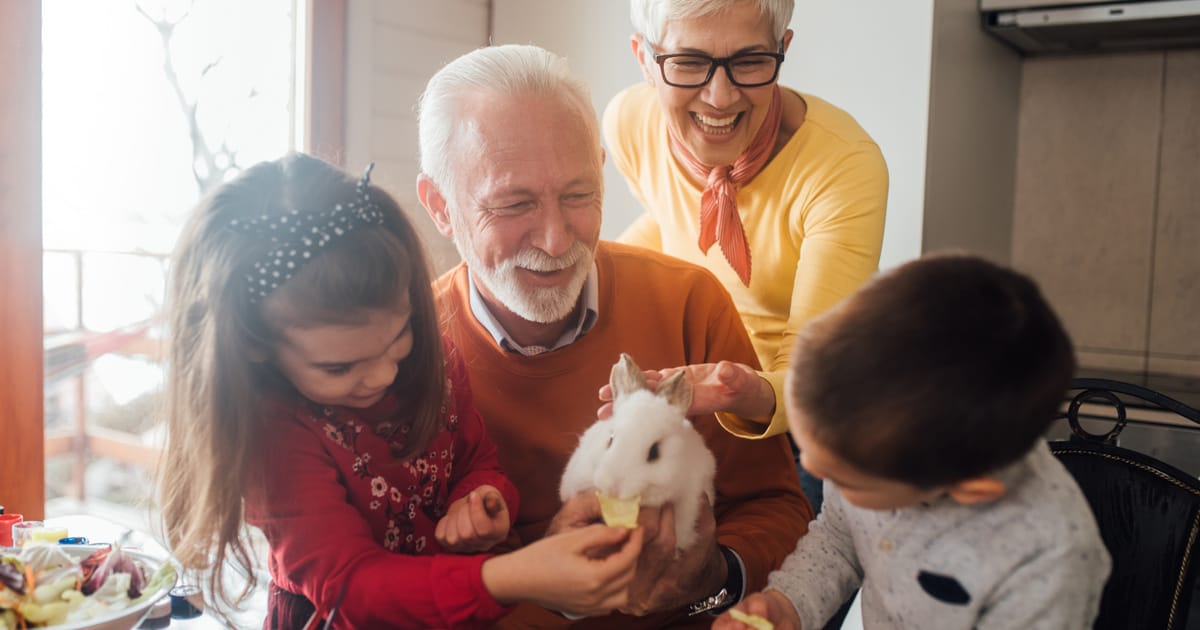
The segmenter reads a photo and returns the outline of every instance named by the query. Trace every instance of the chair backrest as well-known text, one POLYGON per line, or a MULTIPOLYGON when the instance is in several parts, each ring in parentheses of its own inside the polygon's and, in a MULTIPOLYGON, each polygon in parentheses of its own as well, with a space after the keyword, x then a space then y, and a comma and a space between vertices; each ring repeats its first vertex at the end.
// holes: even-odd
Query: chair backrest
POLYGON ((1103 379, 1076 379, 1071 386, 1078 391, 1065 414, 1075 435, 1071 440, 1050 442, 1051 449, 1073 475, 1092 508, 1113 563, 1112 574, 1105 587, 1095 629, 1135 628, 1181 630, 1185 627, 1197 574, 1200 551, 1200 480, 1155 458, 1118 446, 1116 441, 1127 420, 1126 401, 1135 396, 1139 404, 1172 411, 1200 425, 1200 412, 1150 389, 1131 384, 1103 379), (1078 422, 1082 405, 1099 400, 1115 408, 1117 427, 1103 435, 1090 434, 1078 422))

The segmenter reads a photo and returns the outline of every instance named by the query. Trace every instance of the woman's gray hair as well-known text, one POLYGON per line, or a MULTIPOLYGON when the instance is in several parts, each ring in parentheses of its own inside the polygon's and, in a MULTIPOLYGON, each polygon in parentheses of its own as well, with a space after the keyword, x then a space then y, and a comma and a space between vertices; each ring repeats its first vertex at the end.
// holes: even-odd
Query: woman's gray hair
POLYGON ((417 111, 421 171, 447 196, 455 190, 452 171, 455 130, 463 126, 460 109, 462 98, 482 92, 501 96, 515 94, 537 94, 570 102, 580 108, 580 113, 599 147, 599 126, 588 88, 584 82, 572 75, 565 59, 540 47, 529 45, 502 45, 477 49, 448 63, 431 78, 419 100, 417 111))
POLYGON ((757 4, 761 14, 768 16, 775 42, 781 42, 791 20, 795 0, 630 0, 630 16, 635 32, 642 35, 651 46, 657 47, 661 42, 668 21, 701 17, 729 9, 739 2, 748 1, 757 4))

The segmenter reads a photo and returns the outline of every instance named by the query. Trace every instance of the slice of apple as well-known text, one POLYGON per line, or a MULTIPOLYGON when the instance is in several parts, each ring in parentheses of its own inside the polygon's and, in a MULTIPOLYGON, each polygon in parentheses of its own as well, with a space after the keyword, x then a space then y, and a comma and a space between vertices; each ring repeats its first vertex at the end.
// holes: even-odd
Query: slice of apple
POLYGON ((737 609, 730 609, 731 616, 736 620, 756 630, 773 630, 774 626, 769 620, 756 615, 745 613, 737 609))
POLYGON ((637 527, 637 518, 639 511, 640 495, 624 499, 620 499, 597 491, 602 517, 606 525, 613 527, 623 527, 632 529, 637 527))

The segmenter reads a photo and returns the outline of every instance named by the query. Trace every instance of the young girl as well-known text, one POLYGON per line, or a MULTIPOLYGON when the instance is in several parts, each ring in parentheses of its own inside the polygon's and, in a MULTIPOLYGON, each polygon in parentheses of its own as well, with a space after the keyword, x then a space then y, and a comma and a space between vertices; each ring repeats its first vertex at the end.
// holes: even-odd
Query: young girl
POLYGON ((206 571, 208 592, 222 611, 244 600, 255 586, 252 555, 243 521, 261 528, 269 544, 270 587, 266 628, 302 627, 313 616, 332 617, 334 627, 455 627, 479 625, 502 616, 511 602, 523 599, 570 612, 597 613, 621 605, 640 550, 641 533, 593 526, 548 538, 506 555, 454 555, 483 551, 506 538, 517 508, 517 491, 499 468, 495 449, 472 402, 464 366, 450 343, 439 335, 426 264, 416 234, 394 200, 368 182, 370 168, 358 182, 316 158, 296 154, 252 167, 214 192, 191 215, 173 259, 169 303, 172 332, 167 389, 169 435, 160 483, 167 538, 185 568, 206 571), (222 578, 229 561, 250 577, 241 593, 227 593, 222 578), (590 558, 599 547, 620 549, 602 559, 590 558))

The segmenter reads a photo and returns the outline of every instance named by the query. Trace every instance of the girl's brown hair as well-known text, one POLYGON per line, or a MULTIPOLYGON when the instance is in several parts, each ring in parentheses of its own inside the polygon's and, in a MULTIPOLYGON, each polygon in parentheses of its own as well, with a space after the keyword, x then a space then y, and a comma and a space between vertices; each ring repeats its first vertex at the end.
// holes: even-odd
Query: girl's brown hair
POLYGON ((412 416, 404 444, 393 453, 400 460, 425 448, 438 428, 446 396, 442 341, 438 329, 427 261, 416 233, 396 202, 380 188, 368 187, 369 198, 383 213, 382 225, 362 225, 334 239, 261 302, 250 290, 248 275, 278 245, 265 236, 233 228, 233 221, 297 212, 303 215, 324 212, 355 199, 357 181, 324 161, 302 154, 291 154, 278 160, 258 164, 212 192, 190 215, 173 256, 168 291, 169 340, 166 389, 167 440, 158 482, 166 536, 175 556, 186 569, 204 572, 207 589, 218 606, 228 610, 240 604, 256 587, 254 561, 244 526, 243 496, 261 481, 254 465, 261 460, 263 404, 270 396, 295 395, 270 363, 280 327, 360 322, 369 310, 395 308, 407 292, 410 297, 413 350, 399 367, 393 389, 399 392, 412 416), (229 561, 248 579, 241 592, 227 593, 222 580, 229 561), (282 302, 299 319, 283 322, 265 320, 264 306, 282 302))

